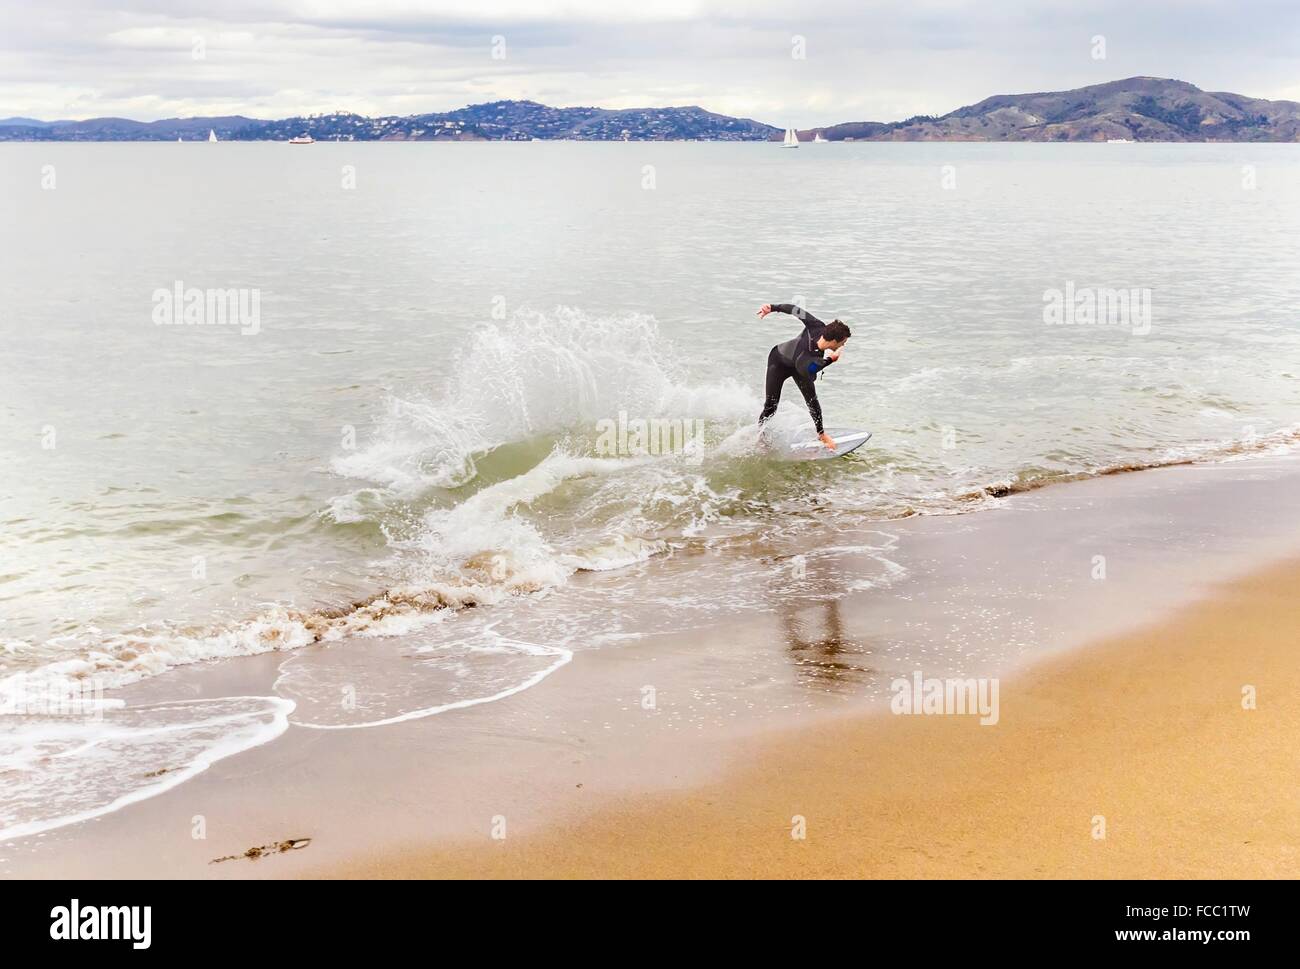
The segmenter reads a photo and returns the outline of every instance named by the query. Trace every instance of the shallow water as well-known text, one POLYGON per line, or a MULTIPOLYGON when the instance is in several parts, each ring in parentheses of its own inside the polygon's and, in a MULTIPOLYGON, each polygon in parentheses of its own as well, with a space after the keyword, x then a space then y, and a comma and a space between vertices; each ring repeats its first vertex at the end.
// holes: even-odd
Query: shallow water
MULTIPOLYGON (((0 502, 0 685, 9 697, 90 681, 106 692, 185 663, 330 642, 339 650, 376 637, 419 664, 416 678, 402 664, 291 658, 276 693, 298 704, 289 721, 332 726, 371 723, 512 695, 584 650, 717 621, 735 612, 891 584, 902 572, 887 533, 834 541, 841 525, 978 510, 1009 491, 1110 470, 1290 448, 1295 441, 1300 355, 1300 154, 1287 145, 827 145, 780 153, 764 145, 429 144, 425 145, 10 145, 1 152, 0 427, 5 473, 0 502), (872 443, 840 461, 780 465, 753 445, 766 350, 799 329, 790 316, 753 317, 762 302, 796 302, 855 330, 843 360, 818 381, 828 424, 870 427, 872 443), (255 325, 157 325, 155 291, 183 287, 258 290, 255 325), (1129 312, 1103 324, 1046 324, 1045 303, 1066 290, 1149 290, 1129 312), (666 421, 668 447, 637 447, 636 423, 666 421)), ((22 767, 38 742, 11 720, 4 761, 22 767)), ((233 751, 202 714, 176 734, 233 751)), ((808 425, 793 388, 778 414, 778 434, 808 425)), ((270 736, 283 728, 280 706, 243 718, 270 736)))

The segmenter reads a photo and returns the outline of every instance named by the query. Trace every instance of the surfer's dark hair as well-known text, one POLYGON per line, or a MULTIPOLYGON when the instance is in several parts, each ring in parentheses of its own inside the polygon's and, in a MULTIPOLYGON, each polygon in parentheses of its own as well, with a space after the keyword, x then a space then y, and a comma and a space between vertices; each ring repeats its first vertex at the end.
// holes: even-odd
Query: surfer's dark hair
POLYGON ((851 335, 850 329, 846 324, 839 320, 835 319, 827 325, 822 335, 827 341, 841 342, 848 339, 851 335))

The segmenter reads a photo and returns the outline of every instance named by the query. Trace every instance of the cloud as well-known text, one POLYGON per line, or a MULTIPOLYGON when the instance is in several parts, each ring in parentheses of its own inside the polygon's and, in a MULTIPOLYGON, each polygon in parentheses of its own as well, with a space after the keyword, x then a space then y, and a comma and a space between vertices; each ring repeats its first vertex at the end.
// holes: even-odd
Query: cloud
POLYGON ((689 104, 799 127, 845 120, 892 120, 918 113, 940 113, 996 93, 1061 89, 1137 74, 1179 77, 1210 89, 1267 97, 1295 96, 1300 67, 1300 8, 1289 0, 1156 0, 1142 4, 1105 0, 1083 6, 1064 0, 640 0, 434 0, 427 2, 303 0, 233 0, 218 7, 195 0, 129 0, 112 4, 81 0, 47 0, 36 16, 27 2, 0 0, 0 113, 52 118, 127 115, 140 118, 239 113, 266 118, 339 109, 377 115, 443 110, 494 98, 531 98, 555 104, 618 107, 689 104), (1093 36, 1106 37, 1106 59, 1093 59, 1093 36), (504 39, 505 59, 492 57, 496 37, 504 39), (790 56, 801 43, 807 58, 790 56))

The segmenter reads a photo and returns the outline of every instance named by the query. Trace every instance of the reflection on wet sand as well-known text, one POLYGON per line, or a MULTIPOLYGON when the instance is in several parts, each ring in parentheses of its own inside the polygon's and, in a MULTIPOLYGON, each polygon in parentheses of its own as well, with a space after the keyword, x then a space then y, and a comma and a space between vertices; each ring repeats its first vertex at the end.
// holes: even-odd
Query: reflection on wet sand
POLYGON ((817 685, 859 683, 880 672, 866 663, 866 657, 873 651, 870 647, 845 636, 838 598, 831 598, 808 605, 787 604, 781 611, 786 643, 800 676, 817 685))

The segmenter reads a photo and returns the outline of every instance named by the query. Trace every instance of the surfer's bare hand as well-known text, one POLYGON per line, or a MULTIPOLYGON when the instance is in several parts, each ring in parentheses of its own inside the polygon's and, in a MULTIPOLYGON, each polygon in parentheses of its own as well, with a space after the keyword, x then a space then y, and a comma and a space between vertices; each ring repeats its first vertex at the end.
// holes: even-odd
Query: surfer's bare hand
POLYGON ((828 359, 832 362, 838 361, 843 350, 837 350, 828 354, 828 359))
POLYGON ((836 442, 827 434, 823 432, 824 433, 819 434, 819 439, 828 449, 832 451, 836 450, 837 446, 836 442))
POLYGON ((772 312, 772 308, 771 304, 765 304, 758 310, 756 315, 761 319, 772 312))

